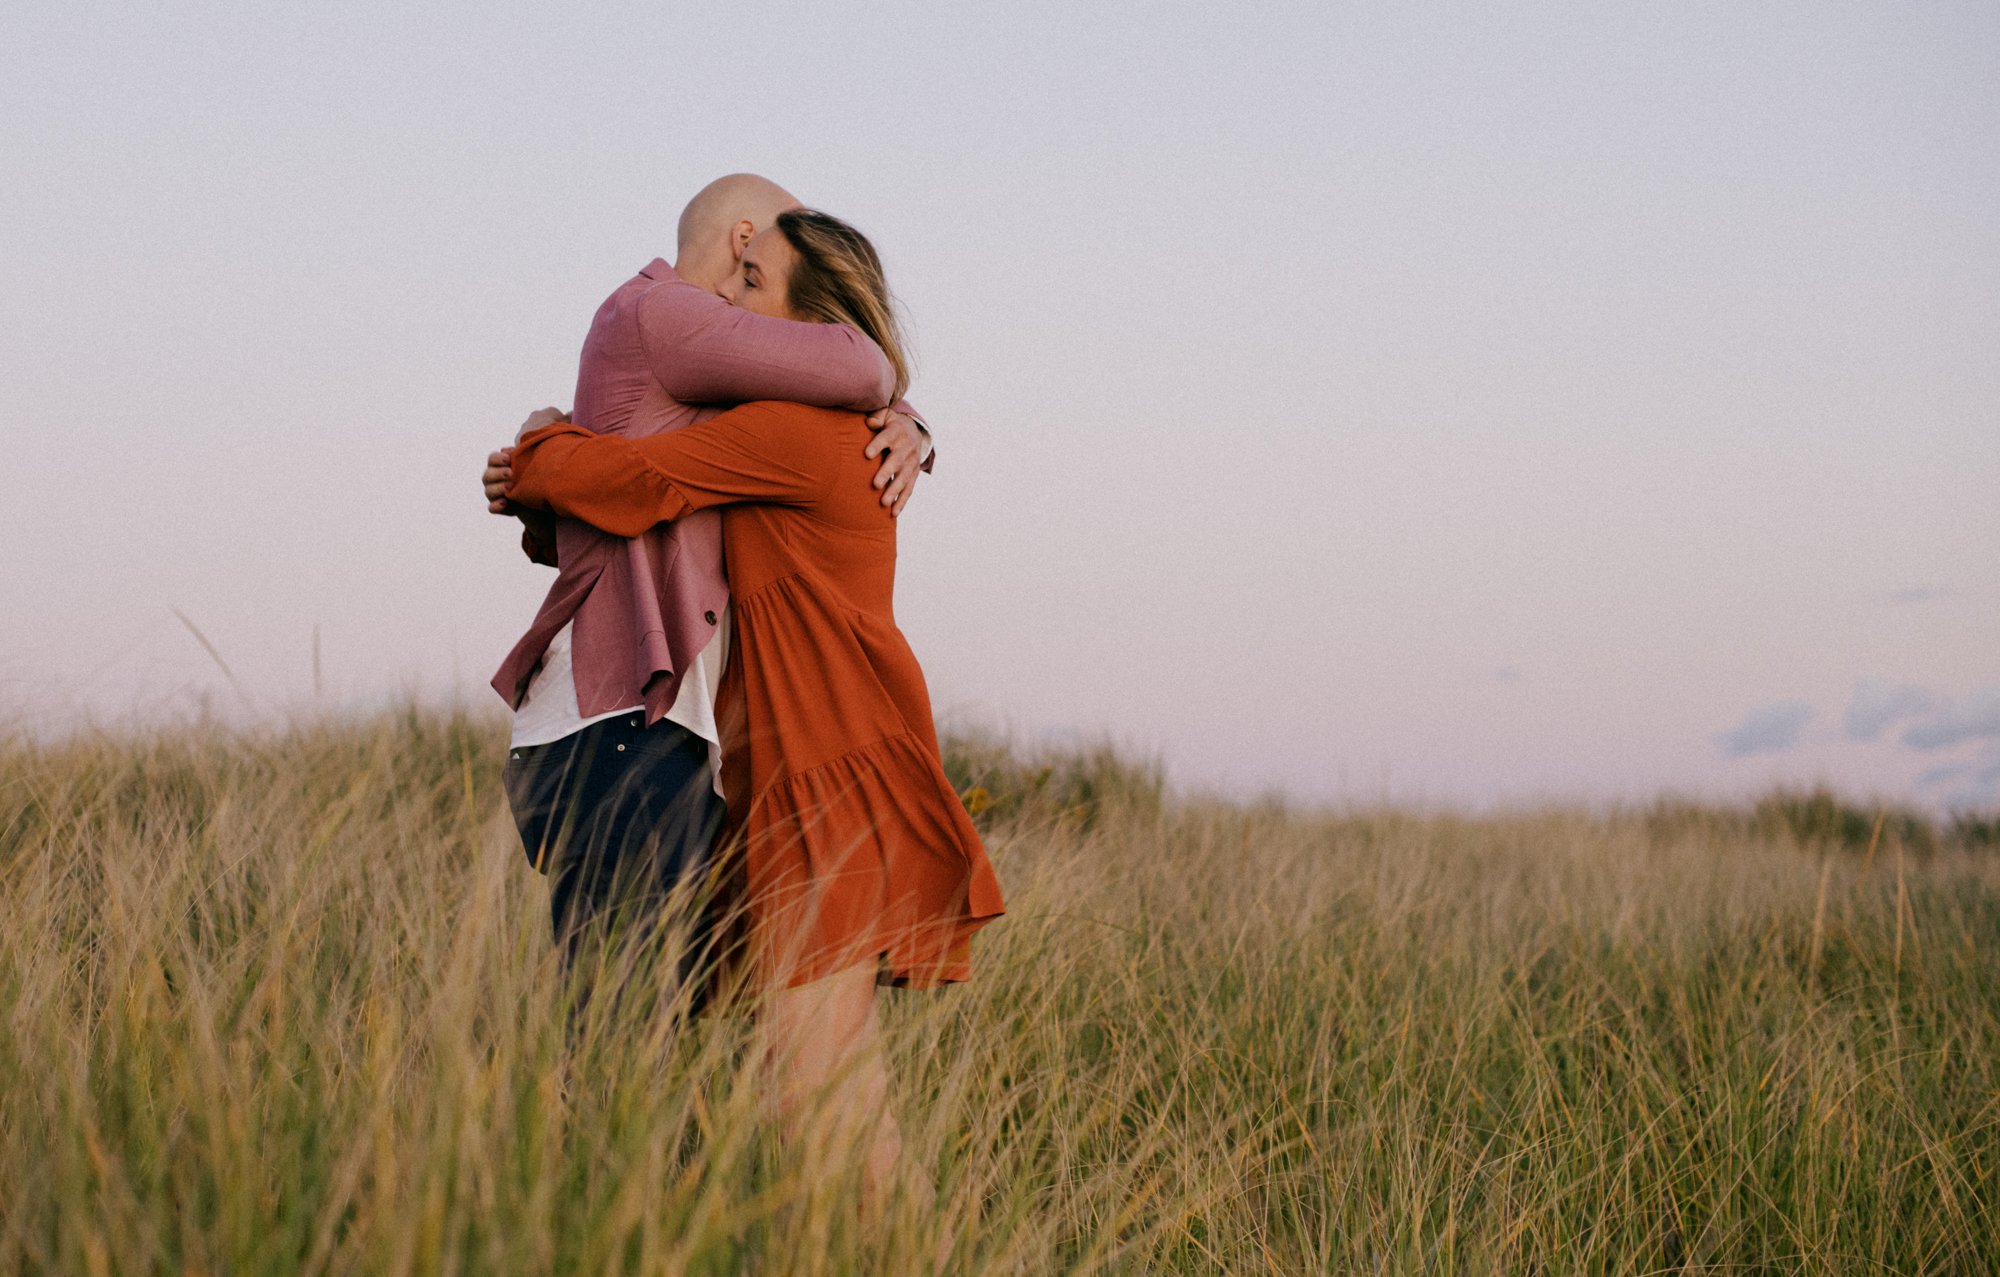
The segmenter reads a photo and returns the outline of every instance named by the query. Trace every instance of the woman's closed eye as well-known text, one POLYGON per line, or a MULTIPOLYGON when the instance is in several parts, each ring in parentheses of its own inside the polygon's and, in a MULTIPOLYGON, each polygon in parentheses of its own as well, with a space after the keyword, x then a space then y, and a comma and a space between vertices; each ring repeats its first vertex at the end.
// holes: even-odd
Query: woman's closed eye
POLYGON ((797 318, 791 311, 788 295, 789 265, 796 255, 778 228, 773 227, 759 233, 746 247, 735 272, 723 293, 724 299, 757 313, 778 318, 797 318))

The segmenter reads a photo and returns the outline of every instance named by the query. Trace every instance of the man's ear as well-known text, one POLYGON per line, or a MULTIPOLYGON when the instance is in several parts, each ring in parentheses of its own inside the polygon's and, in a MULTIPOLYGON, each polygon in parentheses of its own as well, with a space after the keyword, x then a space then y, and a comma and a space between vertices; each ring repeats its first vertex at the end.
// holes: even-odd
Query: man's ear
POLYGON ((749 242, 755 236, 756 228, 752 221, 745 219, 736 222, 731 229, 729 241, 733 259, 740 263, 744 252, 749 242))

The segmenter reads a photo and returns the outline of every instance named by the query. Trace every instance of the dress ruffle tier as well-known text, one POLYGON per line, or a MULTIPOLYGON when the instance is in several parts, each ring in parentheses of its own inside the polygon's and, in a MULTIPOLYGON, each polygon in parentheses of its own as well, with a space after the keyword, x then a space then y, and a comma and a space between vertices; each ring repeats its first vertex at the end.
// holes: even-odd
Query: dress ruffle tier
POLYGON ((741 830, 748 909, 759 966, 772 965, 784 984, 802 984, 872 957, 879 958, 878 982, 904 987, 927 987, 970 978, 970 936, 1003 911, 1000 890, 978 838, 934 751, 913 732, 866 746, 772 783, 755 796, 741 830))

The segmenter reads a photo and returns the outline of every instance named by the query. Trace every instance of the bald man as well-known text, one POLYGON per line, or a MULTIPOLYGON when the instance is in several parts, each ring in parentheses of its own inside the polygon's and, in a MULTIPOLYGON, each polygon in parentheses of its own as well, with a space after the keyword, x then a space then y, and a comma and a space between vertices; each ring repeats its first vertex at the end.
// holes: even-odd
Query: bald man
MULTIPOLYGON (((569 962, 620 918, 650 923, 675 887, 706 879, 711 845, 724 814, 713 770, 719 749, 714 703, 728 646, 729 607, 718 512, 706 510, 626 541, 573 520, 524 515, 523 547, 532 559, 557 567, 557 576, 532 624, 502 664, 492 684, 515 712, 504 785, 528 857, 552 879, 551 923, 569 962)), ((688 203, 679 220, 675 264, 656 259, 615 290, 597 311, 582 348, 573 410, 575 422, 594 431, 642 436, 686 426, 742 401, 774 399, 869 412, 878 430, 867 452, 883 459, 875 480, 885 504, 899 511, 928 460, 928 437, 906 402, 887 407, 895 378, 880 348, 852 326, 780 320, 732 307, 715 293, 737 270, 747 243, 799 200, 766 178, 736 173, 709 184, 688 203)), ((525 430, 562 415, 547 408, 530 417, 525 430)), ((704 932, 694 918, 690 961, 704 932)))

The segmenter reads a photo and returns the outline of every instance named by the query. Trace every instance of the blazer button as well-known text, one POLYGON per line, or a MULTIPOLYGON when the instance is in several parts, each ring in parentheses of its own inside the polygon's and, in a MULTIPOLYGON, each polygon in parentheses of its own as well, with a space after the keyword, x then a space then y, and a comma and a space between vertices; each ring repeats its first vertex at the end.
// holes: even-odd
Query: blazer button
POLYGON ((705 621, 709 624, 714 626, 717 622, 717 614, 713 611, 706 611, 704 614, 705 621))
POLYGON ((627 746, 623 743, 618 743, 615 748, 619 752, 624 752, 627 746))

